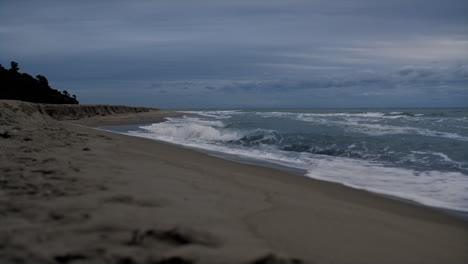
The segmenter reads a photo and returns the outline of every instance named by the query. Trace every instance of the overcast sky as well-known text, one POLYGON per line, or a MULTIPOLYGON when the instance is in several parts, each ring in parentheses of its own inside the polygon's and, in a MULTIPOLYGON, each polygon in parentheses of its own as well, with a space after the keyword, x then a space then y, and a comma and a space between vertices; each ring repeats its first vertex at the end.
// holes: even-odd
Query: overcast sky
POLYGON ((262 107, 427 107, 468 106, 468 0, 248 0, 94 1, 33 1, 1 0, 0 5, 0 63, 7 67, 11 60, 19 61, 22 72, 46 75, 54 88, 76 94, 82 103, 104 103, 154 106, 168 108, 212 107, 217 108, 262 107))

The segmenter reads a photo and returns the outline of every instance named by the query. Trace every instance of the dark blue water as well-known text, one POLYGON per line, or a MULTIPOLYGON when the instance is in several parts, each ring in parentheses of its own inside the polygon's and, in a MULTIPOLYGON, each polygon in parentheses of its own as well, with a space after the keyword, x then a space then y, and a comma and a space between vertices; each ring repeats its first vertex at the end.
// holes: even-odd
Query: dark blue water
POLYGON ((296 109, 292 110, 276 109, 259 110, 245 109, 222 111, 186 111, 187 116, 176 118, 169 118, 167 122, 142 126, 129 134, 161 140, 183 145, 301 169, 307 171, 307 176, 320 179, 342 183, 354 187, 408 199, 431 206, 468 212, 468 109, 296 109))

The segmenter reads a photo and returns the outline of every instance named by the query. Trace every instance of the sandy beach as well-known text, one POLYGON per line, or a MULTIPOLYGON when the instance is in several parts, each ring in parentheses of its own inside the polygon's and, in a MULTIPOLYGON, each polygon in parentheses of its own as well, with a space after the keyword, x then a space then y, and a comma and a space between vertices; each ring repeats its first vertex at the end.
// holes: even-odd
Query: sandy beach
POLYGON ((441 263, 468 263, 468 222, 444 214, 434 209, 406 203, 332 183, 320 181, 269 168, 232 162, 169 144, 97 130, 95 126, 159 122, 166 116, 178 115, 174 112, 152 109, 125 109, 75 116, 72 121, 66 106, 54 115, 40 110, 34 104, 2 100, 0 106, 0 263, 441 263))

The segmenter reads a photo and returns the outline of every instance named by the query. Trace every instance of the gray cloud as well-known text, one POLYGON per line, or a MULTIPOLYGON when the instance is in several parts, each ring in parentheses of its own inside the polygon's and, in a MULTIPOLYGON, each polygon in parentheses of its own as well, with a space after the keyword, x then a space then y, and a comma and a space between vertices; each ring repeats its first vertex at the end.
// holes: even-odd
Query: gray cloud
POLYGON ((436 103, 425 91, 441 94, 439 105, 467 105, 462 88, 467 79, 468 43, 466 14, 468 10, 468 0, 392 0, 386 1, 364 0, 309 1, 305 0, 173 1, 93 1, 23 1, 5 0, 0 2, 0 36, 1 64, 7 64, 11 60, 18 60, 23 71, 47 76, 60 90, 66 89, 78 95, 82 102, 131 103, 169 107, 194 106, 227 107, 237 105, 292 106, 296 105, 333 107, 350 105, 363 106, 388 102, 385 97, 397 96, 388 93, 414 94, 414 101, 400 100, 407 103, 432 106, 436 103))
POLYGON ((427 68, 420 68, 409 66, 407 66, 401 69, 397 72, 400 76, 405 77, 412 77, 423 78, 431 76, 435 74, 435 72, 427 68))

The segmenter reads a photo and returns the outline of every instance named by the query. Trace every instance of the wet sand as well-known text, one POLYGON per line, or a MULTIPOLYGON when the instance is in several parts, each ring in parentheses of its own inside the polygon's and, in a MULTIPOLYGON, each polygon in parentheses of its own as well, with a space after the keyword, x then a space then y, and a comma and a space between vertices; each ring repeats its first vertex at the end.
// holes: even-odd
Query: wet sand
POLYGON ((106 114, 73 121, 56 121, 43 113, 25 112, 23 103, 0 100, 0 263, 461 263, 468 263, 468 223, 430 208, 405 203, 340 185, 311 179, 275 169, 233 162, 164 143, 97 130, 86 126, 156 122, 166 115, 177 115, 173 112, 155 110, 139 113, 106 114))

